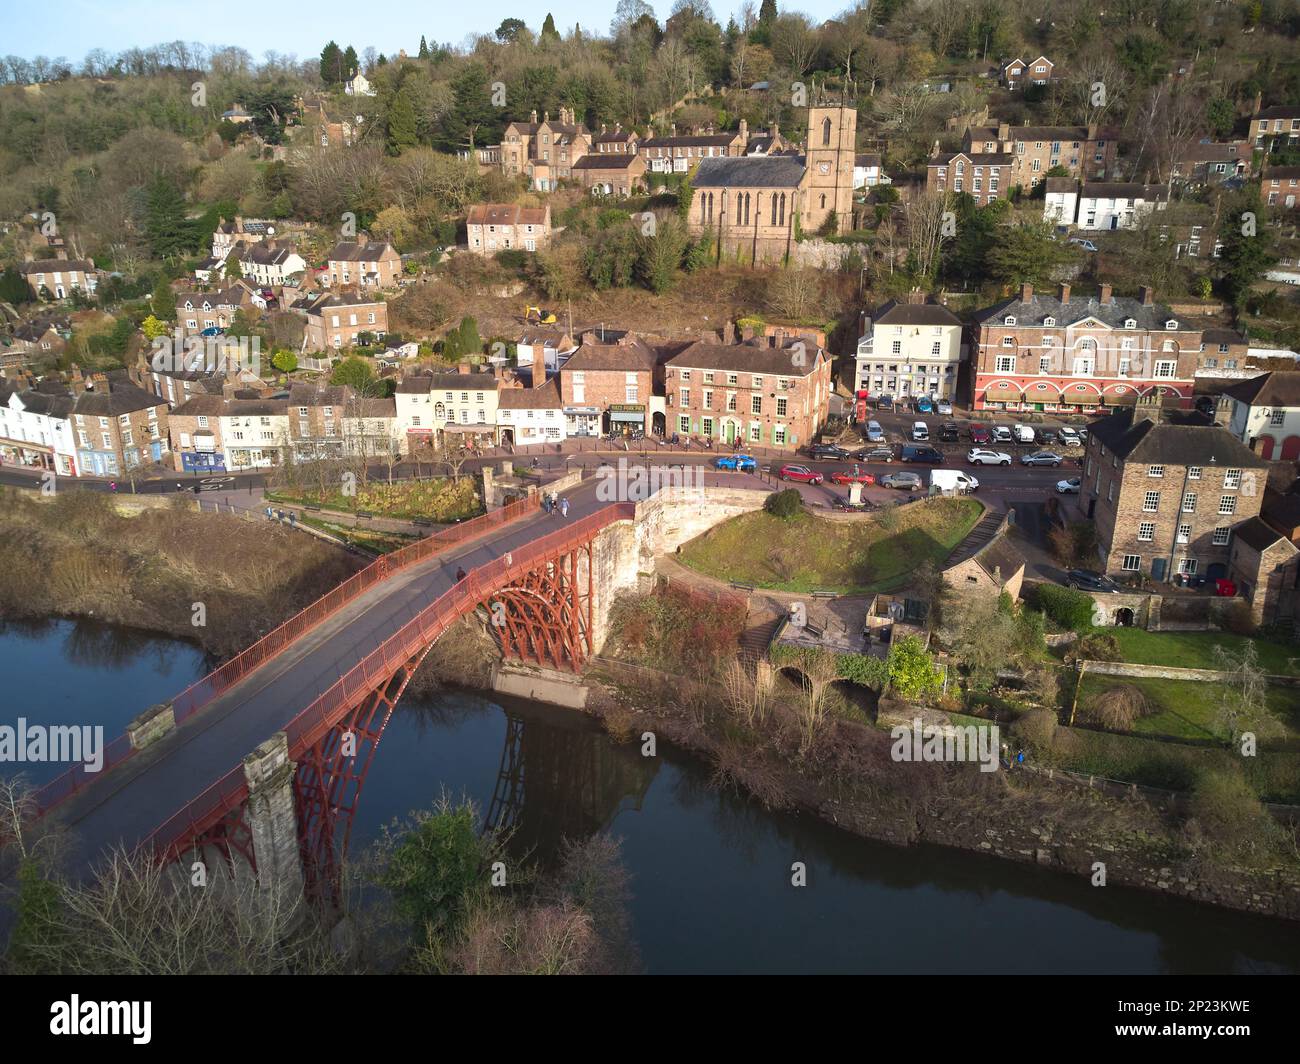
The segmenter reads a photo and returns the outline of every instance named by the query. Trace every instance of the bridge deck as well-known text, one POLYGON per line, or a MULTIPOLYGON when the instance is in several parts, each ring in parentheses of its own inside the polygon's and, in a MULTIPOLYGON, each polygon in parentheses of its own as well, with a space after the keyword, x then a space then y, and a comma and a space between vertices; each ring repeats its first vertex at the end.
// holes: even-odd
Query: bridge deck
MULTIPOLYGON (((366 591, 217 698, 159 742, 131 758, 63 803, 54 814, 72 830, 71 868, 86 868, 110 846, 135 847, 178 808, 183 807, 289 722, 367 654, 454 584, 458 566, 470 571, 549 532, 558 531, 566 519, 539 512, 474 541, 450 547, 444 554, 393 576, 366 591)), ((591 481, 570 492, 569 522, 601 508, 591 481)))

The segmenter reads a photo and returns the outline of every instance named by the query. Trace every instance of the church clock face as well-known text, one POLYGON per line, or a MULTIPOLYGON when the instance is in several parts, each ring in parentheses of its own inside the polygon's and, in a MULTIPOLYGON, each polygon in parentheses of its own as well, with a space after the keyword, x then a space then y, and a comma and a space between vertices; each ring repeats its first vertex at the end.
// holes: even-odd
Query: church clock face
POLYGON ((829 174, 830 166, 829 162, 821 162, 818 167, 820 173, 825 174, 829 174))

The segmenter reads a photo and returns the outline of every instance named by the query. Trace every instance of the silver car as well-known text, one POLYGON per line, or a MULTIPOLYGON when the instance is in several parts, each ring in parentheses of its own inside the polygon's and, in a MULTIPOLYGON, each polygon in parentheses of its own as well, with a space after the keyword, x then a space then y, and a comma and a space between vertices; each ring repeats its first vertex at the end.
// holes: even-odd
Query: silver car
POLYGON ((884 487, 905 490, 920 490, 922 486, 922 479, 917 473, 906 471, 888 473, 880 478, 878 483, 884 487))
POLYGON ((1010 454, 981 448, 971 448, 966 455, 969 463, 977 465, 994 465, 1009 466, 1011 462, 1010 454))

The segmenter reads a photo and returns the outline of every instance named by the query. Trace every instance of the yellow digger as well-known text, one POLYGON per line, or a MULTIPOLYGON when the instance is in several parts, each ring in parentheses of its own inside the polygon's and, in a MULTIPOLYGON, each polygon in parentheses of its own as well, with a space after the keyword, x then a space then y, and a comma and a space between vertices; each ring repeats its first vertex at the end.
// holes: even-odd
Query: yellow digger
POLYGON ((555 324, 557 320, 555 313, 536 306, 527 306, 524 315, 526 323, 535 324, 555 324))

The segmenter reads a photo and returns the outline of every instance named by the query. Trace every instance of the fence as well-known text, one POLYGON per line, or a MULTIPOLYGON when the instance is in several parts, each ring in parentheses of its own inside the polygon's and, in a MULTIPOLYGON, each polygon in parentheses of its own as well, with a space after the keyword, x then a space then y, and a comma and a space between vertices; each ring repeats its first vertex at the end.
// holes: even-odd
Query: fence
MULTIPOLYGON (((532 494, 500 509, 440 531, 374 561, 227 662, 185 689, 172 701, 176 725, 180 725, 221 694, 367 590, 401 570, 423 562, 448 547, 511 522, 539 508, 538 495, 532 494)), ((99 772, 91 772, 77 764, 35 792, 36 807, 44 813, 135 753, 126 734, 109 743, 99 772)))
MULTIPOLYGON (((612 521, 635 519, 635 503, 615 503, 512 552, 509 564, 502 556, 476 568, 365 657, 284 726, 291 760, 313 748, 329 731, 345 711, 390 678, 396 670, 437 639, 454 622, 474 609, 487 595, 525 573, 538 560, 563 553, 589 540, 612 521)), ((144 842, 166 854, 179 844, 201 835, 217 816, 248 797, 242 766, 238 764, 196 798, 159 825, 144 842)))

